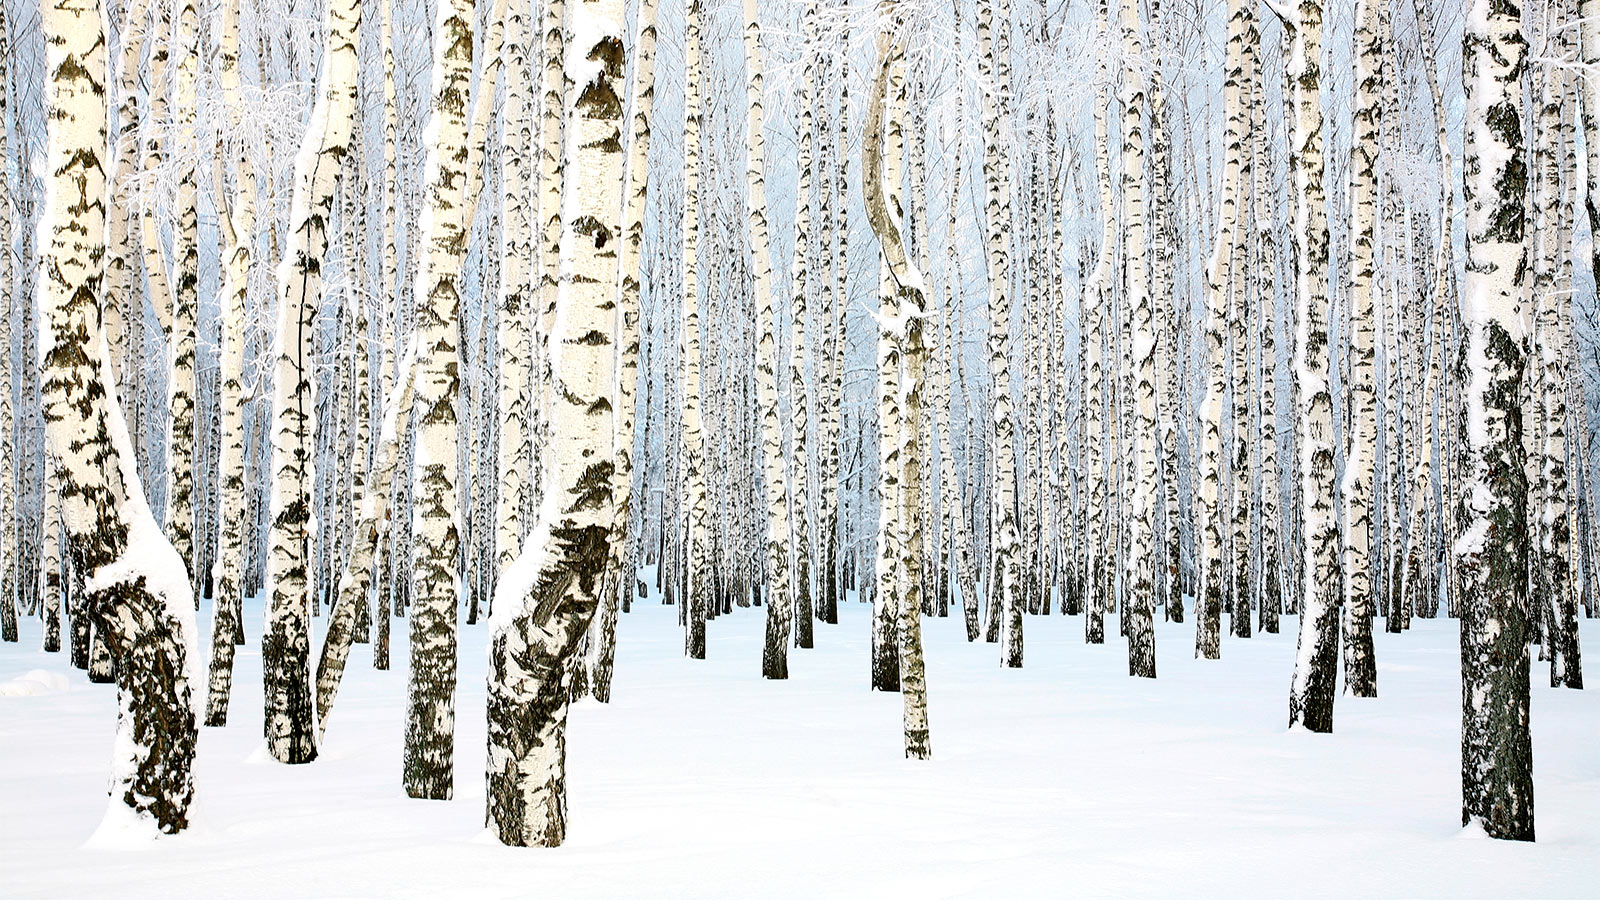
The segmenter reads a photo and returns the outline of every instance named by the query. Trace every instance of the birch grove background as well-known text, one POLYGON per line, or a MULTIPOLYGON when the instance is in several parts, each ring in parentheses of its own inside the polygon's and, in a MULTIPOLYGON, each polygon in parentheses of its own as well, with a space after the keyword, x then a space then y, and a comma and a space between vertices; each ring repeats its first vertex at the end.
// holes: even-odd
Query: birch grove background
MULTIPOLYGON (((1383 655, 1442 645, 1428 663, 1459 683, 1460 824, 1497 839, 1535 839, 1534 748, 1544 688, 1583 688, 1582 644, 1600 610, 1600 298, 1600 0, 0 0, 0 659, 118 685, 114 817, 132 832, 188 829, 197 736, 261 719, 267 760, 313 767, 357 698, 334 704, 347 673, 374 669, 403 696, 403 732, 384 739, 408 797, 449 801, 475 773, 479 722, 487 721, 482 820, 501 844, 557 846, 568 838, 568 722, 637 688, 623 675, 629 627, 694 661, 739 658, 742 677, 804 680, 800 659, 861 638, 851 684, 899 695, 905 758, 941 759, 940 696, 958 676, 924 650, 963 640, 994 669, 1027 668, 1041 646, 1110 644, 1130 677, 1166 681, 1168 667, 1258 665, 1291 729, 1325 733, 1413 670, 1383 655), (1284 646, 1269 668, 1245 640, 1284 646)), ((1597 747, 1592 702, 1563 747, 1597 747)), ((20 749, 35 727, 21 715, 2 741, 20 749)))

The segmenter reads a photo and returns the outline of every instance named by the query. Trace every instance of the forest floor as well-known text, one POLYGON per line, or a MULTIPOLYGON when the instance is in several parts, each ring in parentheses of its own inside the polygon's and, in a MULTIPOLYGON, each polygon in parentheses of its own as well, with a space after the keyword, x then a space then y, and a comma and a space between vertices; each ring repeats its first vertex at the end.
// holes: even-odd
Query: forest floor
MULTIPOLYGON (((1285 730, 1294 620, 1280 634, 1225 640, 1220 662, 1193 660, 1193 625, 1157 624, 1159 681, 1129 679, 1114 619, 1106 646, 1085 646, 1081 618, 1028 618, 1025 669, 1002 670, 997 645, 967 645, 957 616, 925 626, 933 761, 902 759, 899 696, 868 691, 868 608, 849 603, 838 626, 818 625, 815 650, 792 650, 788 682, 760 679, 764 609, 743 609, 709 624, 709 660, 685 660, 675 609, 648 602, 622 618, 613 704, 585 700, 573 707, 569 732, 570 838, 559 850, 503 848, 485 834, 483 797, 485 625, 462 627, 454 802, 409 801, 399 783, 406 677, 406 620, 396 620, 394 670, 374 672, 368 647, 356 647, 318 762, 293 768, 268 761, 261 736, 260 604, 246 610, 250 644, 240 650, 229 727, 202 731, 196 766, 196 825, 183 837, 132 848, 100 848, 91 839, 103 815, 116 706, 113 687, 90 684, 59 655, 38 652, 39 621, 24 619, 21 644, 0 645, 0 897, 442 898, 1097 897, 1592 897, 1600 867, 1600 689, 1552 691, 1544 664, 1535 663, 1532 712, 1538 843, 1493 842, 1459 828, 1459 674, 1455 623, 1419 620, 1407 635, 1377 634, 1379 699, 1339 698, 1332 736, 1285 730)), ((1582 623, 1593 681, 1600 681, 1600 620, 1582 623)))

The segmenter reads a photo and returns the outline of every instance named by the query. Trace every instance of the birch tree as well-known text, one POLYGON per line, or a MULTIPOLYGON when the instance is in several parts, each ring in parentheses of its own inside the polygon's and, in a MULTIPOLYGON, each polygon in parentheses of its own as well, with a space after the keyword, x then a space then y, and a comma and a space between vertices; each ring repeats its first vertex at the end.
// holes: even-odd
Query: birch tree
POLYGON ((173 835, 187 827, 193 791, 191 769, 198 732, 191 694, 198 653, 190 586, 182 561, 160 531, 145 502, 110 372, 103 322, 105 229, 107 186, 102 157, 107 148, 106 35, 104 12, 97 0, 64 0, 41 7, 49 80, 46 92, 46 190, 40 230, 42 256, 39 283, 41 394, 46 441, 63 470, 62 515, 72 558, 84 573, 83 608, 100 626, 118 665, 118 723, 112 771, 112 814, 130 815, 140 828, 173 835))
POLYGON ((457 615, 461 590, 459 559, 463 534, 457 484, 460 401, 460 274, 469 234, 463 215, 469 88, 473 66, 474 0, 452 0, 438 4, 435 21, 429 124, 425 134, 424 195, 419 268, 416 277, 418 359, 414 402, 417 406, 416 445, 412 461, 413 605, 410 617, 411 664, 403 774, 407 795, 419 799, 450 799, 453 794, 454 709, 457 663, 457 615))
POLYGON ((1467 257, 1461 304, 1465 340, 1458 377, 1466 387, 1462 439, 1468 459, 1460 503, 1463 532, 1453 551, 1461 590, 1462 732, 1462 824, 1479 826, 1492 838, 1533 841, 1534 817, 1529 705, 1526 484, 1520 397, 1528 349, 1524 191, 1529 173, 1524 155, 1522 81, 1527 63, 1521 4, 1507 0, 1474 0, 1468 11, 1463 40, 1463 73, 1466 103, 1463 197, 1467 224, 1467 257))
POLYGON ((1133 338, 1132 355, 1136 425, 1133 443, 1137 485, 1132 495, 1127 636, 1129 675, 1151 678, 1156 676, 1153 618, 1156 592, 1155 505, 1158 487, 1154 303, 1150 294, 1145 217, 1145 174, 1143 117, 1147 98, 1142 66, 1144 50, 1138 0, 1122 0, 1120 16, 1124 67, 1122 87, 1123 128, 1122 165, 1125 300, 1132 314, 1133 338))
POLYGON ((1374 273, 1379 134, 1383 72, 1383 46, 1379 36, 1379 0, 1359 0, 1356 9, 1354 81, 1356 86, 1352 156, 1351 234, 1353 245, 1350 285, 1350 343, 1352 382, 1348 389, 1351 424, 1342 486, 1344 547, 1345 692, 1357 697, 1376 696, 1376 674, 1372 642, 1372 507, 1377 434, 1374 359, 1374 273))
POLYGON ((1323 9, 1320 0, 1301 0, 1287 25, 1294 30, 1290 61, 1295 113, 1293 141, 1294 230, 1296 241, 1296 319, 1295 374, 1297 437, 1305 529, 1303 594, 1301 598, 1298 649, 1290 693, 1290 725, 1316 732, 1332 731, 1340 632, 1339 572, 1331 397, 1328 381, 1327 288, 1329 232, 1323 185, 1323 156, 1321 74, 1323 9))
POLYGON ((574 88, 567 93, 564 161, 573 178, 562 194, 561 280, 550 359, 553 386, 551 441, 546 461, 548 492, 527 547, 500 581, 491 621, 488 696, 487 822, 505 845, 557 846, 566 834, 565 741, 569 682, 581 641, 595 614, 611 541, 614 438, 610 399, 615 375, 614 321, 623 189, 622 97, 624 68, 623 5, 619 0, 591 0, 572 8, 572 37, 563 67, 574 88))
MULTIPOLYGON (((244 564, 246 447, 244 370, 249 285, 252 272, 256 214, 256 184, 252 155, 243 143, 234 162, 235 189, 220 215, 225 245, 222 296, 222 341, 219 408, 222 445, 220 457, 220 544, 214 580, 212 647, 205 724, 212 727, 225 726, 230 697, 235 648, 234 637, 242 616, 244 564)), ((219 79, 230 113, 236 115, 241 105, 239 22, 242 0, 228 0, 223 9, 222 33, 219 45, 219 79)), ((219 201, 226 195, 221 183, 219 159, 217 194, 219 201)))
POLYGON ((332 0, 324 16, 325 60, 311 117, 296 160, 287 247, 277 270, 278 313, 272 418, 270 528, 266 583, 270 596, 262 648, 266 702, 264 729, 270 754, 281 763, 307 763, 316 757, 310 662, 312 499, 314 472, 315 381, 312 377, 316 315, 323 294, 322 265, 329 243, 328 227, 337 196, 337 179, 351 140, 357 91, 359 0, 332 0))
POLYGON ((780 420, 778 371, 780 367, 776 330, 766 186, 764 65, 757 0, 742 0, 746 72, 746 136, 747 230, 758 312, 756 377, 761 428, 762 466, 766 505, 765 568, 764 591, 767 608, 766 635, 762 666, 765 679, 787 679, 787 651, 793 626, 792 584, 789 570, 790 528, 783 448, 783 427, 780 420))

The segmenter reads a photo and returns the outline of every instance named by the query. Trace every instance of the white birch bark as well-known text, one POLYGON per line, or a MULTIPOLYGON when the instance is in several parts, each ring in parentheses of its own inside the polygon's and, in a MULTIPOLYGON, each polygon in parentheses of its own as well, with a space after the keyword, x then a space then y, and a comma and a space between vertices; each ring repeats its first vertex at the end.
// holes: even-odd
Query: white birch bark
POLYGON ((689 658, 704 659, 706 651, 705 621, 712 601, 707 524, 707 502, 701 408, 701 332, 699 306, 700 144, 702 110, 700 106, 702 9, 700 0, 689 0, 686 28, 684 168, 684 209, 682 229, 683 351, 682 423, 685 499, 688 510, 688 539, 685 551, 688 580, 686 650, 689 658))
POLYGON ((1524 191, 1528 176, 1523 144, 1522 81, 1527 63, 1521 4, 1507 0, 1474 0, 1467 11, 1463 55, 1466 113, 1463 196, 1466 214, 1467 256, 1461 308, 1466 345, 1460 360, 1465 407, 1462 429, 1466 473, 1460 502, 1463 530, 1452 551, 1461 589, 1462 731, 1463 825, 1476 824, 1494 839, 1534 840, 1534 817, 1529 705, 1526 485, 1521 415, 1518 408, 1529 346, 1524 191))
POLYGON ((787 654, 793 623, 792 583, 789 568, 790 530, 778 378, 780 363, 776 330, 766 186, 764 65, 757 0, 742 0, 746 73, 746 141, 747 229, 757 311, 756 379, 761 426, 760 437, 766 512, 763 593, 767 608, 763 676, 770 679, 788 678, 787 654))
POLYGON ((558 846, 566 835, 565 734, 570 673, 598 605, 614 518, 612 499, 614 438, 610 398, 615 378, 615 305, 623 191, 622 92, 625 63, 622 0, 591 0, 572 8, 573 34, 563 68, 572 81, 564 159, 574 177, 564 195, 560 290, 550 347, 554 394, 546 496, 537 526, 520 558, 499 582, 491 625, 488 699, 487 820, 503 844, 558 846))
POLYGON ((1333 432, 1328 378, 1327 287, 1329 229, 1325 204, 1320 63, 1322 56, 1322 5, 1320 0, 1300 0, 1293 23, 1294 39, 1290 59, 1296 113, 1293 138, 1296 256, 1296 332, 1295 365, 1297 429, 1304 523, 1304 579, 1297 654, 1290 694, 1290 725, 1318 732, 1332 731, 1340 635, 1338 531, 1335 503, 1333 432))
MULTIPOLYGON (((16 445, 13 437, 14 417, 12 402, 12 295, 15 278, 12 267, 12 227, 10 211, 13 202, 8 178, 0 177, 0 202, 7 210, 5 215, 0 215, 0 641, 18 642, 16 599, 19 593, 19 568, 17 564, 18 524, 16 514, 16 445)), ((11 44, 10 25, 4 7, 0 4, 0 159, 5 159, 9 150, 5 123, 9 120, 7 107, 11 44)), ((56 649, 60 650, 58 632, 56 649)))
POLYGON ((322 298, 321 264, 326 253, 340 167, 351 141, 357 88, 359 0, 338 0, 329 4, 325 20, 325 60, 316 101, 296 162, 287 246, 277 271, 278 313, 272 413, 270 529, 266 584, 270 597, 262 647, 266 701, 264 728, 269 752, 282 763, 305 763, 315 759, 314 710, 310 676, 311 546, 314 535, 311 500, 314 471, 315 384, 312 374, 316 312, 322 298))
MULTIPOLYGON (((177 191, 177 220, 174 231, 175 278, 169 340, 169 358, 167 458, 168 486, 164 526, 195 583, 195 528, 194 491, 195 469, 196 334, 198 311, 198 258, 197 183, 195 166, 185 165, 179 176, 177 191)), ((196 86, 199 64, 198 15, 194 0, 179 0, 175 46, 177 58, 173 88, 178 121, 176 136, 179 148, 186 151, 193 145, 197 102, 196 86)))
POLYGON ((1121 0, 1120 20, 1124 69, 1122 76, 1123 141, 1121 157, 1122 167, 1125 301, 1132 315, 1133 408, 1135 420, 1133 443, 1136 483, 1131 494, 1128 614, 1127 632, 1129 675, 1156 678, 1154 615, 1156 584, 1155 508, 1158 476, 1154 302, 1150 293, 1145 204, 1146 187, 1143 118, 1145 109, 1144 47, 1138 0, 1121 0))
POLYGON ((530 262, 534 255, 533 224, 527 191, 534 177, 530 158, 534 125, 529 95, 531 72, 526 46, 528 6, 521 2, 510 4, 504 23, 502 53, 507 76, 505 98, 501 110, 501 198, 505 247, 501 267, 496 319, 499 374, 497 400, 499 427, 498 460, 499 481, 495 519, 496 573, 503 572, 519 553, 525 474, 529 464, 527 431, 530 381, 527 311, 533 304, 530 262))
POLYGON ((191 697, 198 652, 189 582, 182 561, 162 535, 145 502, 110 374, 102 314, 107 186, 102 158, 107 149, 106 26, 99 0, 65 0, 41 8, 47 65, 45 195, 40 225, 41 261, 39 291, 41 387, 46 442, 63 470, 63 523, 73 555, 84 576, 82 607, 98 623, 117 662, 119 715, 108 821, 129 822, 140 830, 172 834, 187 828, 193 783, 190 770, 198 732, 191 697))
MULTIPOLYGON (((864 134, 862 183, 869 220, 880 241, 890 276, 893 305, 880 305, 880 367, 889 355, 900 365, 898 395, 890 405, 880 401, 880 410, 890 406, 912 424, 919 420, 922 412, 926 350, 921 337, 925 316, 923 302, 925 287, 921 273, 906 252, 903 236, 903 208, 897 196, 898 174, 886 162, 882 144, 885 131, 894 139, 895 125, 885 125, 886 94, 897 70, 904 67, 904 38, 886 33, 879 38, 879 61, 864 134), (886 355, 882 348, 884 341, 895 349, 886 355)), ((901 435, 882 434, 880 440, 898 439, 893 455, 900 505, 886 514, 889 527, 903 531, 899 558, 889 562, 898 572, 898 679, 903 697, 904 750, 907 758, 930 758, 925 671, 921 642, 922 537, 918 511, 924 452, 918 428, 901 425, 901 435)), ((896 29, 905 28, 897 14, 896 29)))
MULTIPOLYGON (((219 499, 220 523, 219 551, 214 575, 213 630, 205 725, 212 727, 225 726, 230 698, 235 649, 234 638, 242 616, 246 498, 245 395, 244 375, 249 284, 252 271, 256 216, 256 183, 252 155, 243 143, 234 165, 235 188, 230 199, 219 212, 224 238, 221 329, 219 413, 221 438, 219 499)), ((239 24, 242 0, 228 0, 223 9, 218 76, 229 111, 240 110, 240 67, 239 24)), ((218 198, 224 196, 218 160, 218 198)))
MULTIPOLYGON (((1343 588, 1345 693, 1360 697, 1376 696, 1376 673, 1372 642, 1373 599, 1372 586, 1373 501, 1377 434, 1374 353, 1374 278, 1377 214, 1379 131, 1382 116, 1383 48, 1379 27, 1379 0, 1357 0, 1354 73, 1356 92, 1351 168, 1351 233, 1353 245, 1349 291, 1351 375, 1348 396, 1350 424, 1341 492, 1343 511, 1343 588)), ((1391 455, 1397 450, 1392 441, 1388 449, 1391 455)))
POLYGON ((795 219, 795 239, 791 272, 791 330, 789 363, 791 439, 787 476, 791 492, 792 541, 794 549, 795 570, 793 574, 795 642, 798 647, 809 648, 813 646, 812 543, 808 441, 811 392, 805 371, 809 310, 809 292, 813 281, 812 238, 812 197, 815 187, 814 155, 819 54, 817 43, 817 0, 805 0, 802 15, 802 32, 806 73, 798 85, 796 101, 800 114, 797 160, 798 177, 795 219))
POLYGON ((438 5, 435 22, 429 122, 425 135, 420 257, 415 286, 418 354, 414 404, 418 407, 412 467, 412 608, 410 614, 411 663, 403 773, 407 795, 419 799, 450 799, 453 795, 454 708, 457 664, 456 626, 461 587, 459 563, 463 540, 458 471, 462 386, 460 378, 460 273, 469 233, 463 215, 468 133, 468 96, 473 66, 474 0, 453 0, 438 5))

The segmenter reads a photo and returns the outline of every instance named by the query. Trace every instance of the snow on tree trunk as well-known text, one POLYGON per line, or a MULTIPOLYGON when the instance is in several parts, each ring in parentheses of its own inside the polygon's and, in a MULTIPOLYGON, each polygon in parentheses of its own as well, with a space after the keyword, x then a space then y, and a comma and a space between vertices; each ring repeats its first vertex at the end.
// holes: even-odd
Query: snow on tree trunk
MULTIPOLYGON (((880 578, 880 593, 885 582, 894 589, 898 608, 898 639, 895 680, 902 693, 905 753, 908 758, 925 759, 931 755, 927 718, 925 669, 920 636, 923 538, 918 516, 924 452, 919 429, 909 426, 922 416, 926 351, 921 335, 925 318, 923 276, 905 250, 899 170, 895 147, 903 128, 892 120, 885 122, 887 94, 893 83, 903 80, 905 38, 886 33, 879 37, 879 59, 864 132, 862 183, 868 219, 881 244, 890 283, 879 308, 880 393, 896 392, 892 401, 879 398, 883 443, 893 442, 893 450, 880 450, 880 461, 894 473, 884 479, 886 508, 880 517, 880 540, 890 549, 880 549, 879 566, 891 570, 888 579, 880 578), (885 385, 881 379, 889 366, 897 369, 895 381, 885 385), (896 541, 883 540, 888 530, 900 532, 896 541), (888 154, 883 150, 885 132, 891 144, 888 154)), ((901 31, 905 27, 897 15, 893 27, 901 31)))
POLYGON ((100 627, 117 662, 119 718, 112 771, 112 805, 105 821, 171 834, 186 828, 193 791, 191 767, 198 731, 191 697, 198 652, 189 582, 180 559, 160 531, 145 502, 110 373, 102 314, 107 186, 102 158, 107 146, 105 18, 98 0, 67 0, 41 9, 47 56, 45 197, 40 229, 42 257, 39 284, 41 395, 46 441, 63 470, 63 519, 72 561, 84 575, 83 606, 100 627))
POLYGON ((269 752, 282 763, 305 763, 315 759, 314 702, 310 674, 310 618, 313 599, 310 571, 313 555, 312 487, 314 483, 315 382, 312 374, 316 312, 322 297, 322 264, 329 242, 328 228, 337 195, 337 178, 351 140, 357 89, 359 0, 338 0, 329 4, 325 19, 325 59, 316 101, 296 162, 287 246, 277 271, 278 315, 272 411, 270 526, 266 587, 269 592, 267 623, 262 643, 266 705, 264 728, 269 752))
POLYGON ((1244 135, 1247 124, 1246 92, 1247 35, 1252 27, 1252 16, 1242 0, 1229 0, 1224 92, 1225 135, 1221 191, 1222 199, 1213 252, 1208 264, 1203 364, 1206 375, 1206 389, 1200 412, 1199 509, 1197 515, 1200 587, 1196 611, 1196 658, 1217 659, 1220 655, 1220 629, 1226 589, 1223 555, 1222 486, 1222 434, 1223 400, 1227 385, 1226 328, 1233 269, 1243 261, 1236 259, 1243 192, 1244 162, 1244 135))
MULTIPOLYGON (((176 271, 170 327, 167 454, 168 487, 165 526, 174 546, 196 584, 194 487, 195 471, 196 334, 198 310, 198 224, 196 164, 184 164, 177 186, 177 224, 173 230, 176 271)), ((196 80, 199 66, 198 15, 194 0, 179 0, 175 47, 178 56, 173 87, 178 116, 176 143, 186 153, 193 144, 196 112, 196 80)))
POLYGON ((813 646, 812 549, 810 515, 808 436, 810 391, 805 372, 807 345, 808 293, 812 279, 811 243, 812 239, 811 198, 815 188, 814 153, 818 63, 817 28, 817 0, 806 0, 803 9, 802 37, 806 71, 797 88, 796 105, 800 111, 794 253, 791 268, 791 329, 789 371, 792 433, 787 475, 791 490, 795 570, 793 574, 796 646, 807 649, 813 646))
POLYGON ((412 608, 410 618, 411 663, 402 776, 408 796, 420 799, 450 799, 453 795, 454 706, 457 664, 456 622, 461 590, 459 563, 463 535, 457 479, 461 400, 460 362, 460 274, 469 233, 462 218, 468 131, 468 92, 473 66, 474 0, 453 0, 438 5, 434 29, 432 96, 427 130, 419 269, 416 276, 418 358, 414 402, 417 408, 416 442, 412 466, 412 608))
MULTIPOLYGON (((18 641, 16 599, 19 592, 19 568, 17 564, 18 524, 16 514, 16 447, 13 436, 11 325, 14 275, 12 268, 12 225, 10 215, 0 216, 0 640, 14 642, 18 641)), ((9 150, 5 124, 7 120, 7 89, 11 49, 10 26, 4 7, 0 4, 0 159, 5 159, 9 150)), ((9 179, 0 176, 0 204, 10 205, 9 179)))
POLYGON ((1323 152, 1320 61, 1322 57, 1322 6, 1319 0, 1300 0, 1293 25, 1294 41, 1290 59, 1295 115, 1293 140, 1296 255, 1296 321, 1295 374, 1297 435, 1304 521, 1304 567, 1297 655, 1290 690, 1290 724, 1321 733, 1332 731, 1340 636, 1339 570, 1339 531, 1336 517, 1332 410, 1328 376, 1329 365, 1327 280, 1329 232, 1323 185, 1323 152))
MULTIPOLYGON (((219 501, 221 533, 214 582, 212 647, 205 724, 212 727, 226 726, 235 654, 234 636, 242 613, 244 566, 246 448, 244 373, 249 280, 252 272, 256 214, 256 184, 251 152, 243 148, 234 161, 235 189, 225 211, 219 213, 225 240, 221 310, 220 391, 218 401, 221 439, 219 501)), ((242 0, 228 0, 223 10, 222 36, 219 46, 219 78, 229 111, 238 111, 240 94, 239 20, 242 0)))
POLYGON ((699 218, 701 105, 701 0, 690 0, 686 20, 685 55, 684 207, 682 228, 683 352, 683 391, 681 415, 686 497, 688 508, 688 541, 685 549, 689 594, 684 600, 687 618, 686 651, 690 658, 705 659, 706 649, 705 623, 713 597, 707 528, 707 504, 701 408, 701 332, 699 308, 699 218))
POLYGON ((761 431, 762 465, 766 510, 764 597, 767 609, 762 671, 767 679, 783 679, 788 677, 787 654, 793 623, 792 587, 789 569, 790 539, 778 378, 779 360, 773 295, 771 253, 766 190, 764 79, 764 65, 757 0, 743 0, 746 83, 746 162, 748 251, 754 276, 755 304, 758 310, 756 376, 761 431))
POLYGON ((1132 316, 1133 405, 1136 421, 1133 444, 1136 484, 1131 494, 1131 551, 1128 558, 1128 662, 1130 675, 1156 678, 1155 639, 1153 624, 1156 590, 1155 506, 1158 488, 1154 303, 1149 286, 1145 214, 1145 177, 1143 115, 1146 102, 1145 83, 1142 67, 1144 50, 1138 0, 1121 0, 1122 49, 1125 66, 1122 87, 1123 130, 1122 161, 1124 272, 1128 306, 1132 316))
MULTIPOLYGON (((1354 79, 1356 90, 1351 168, 1352 184, 1350 235, 1353 243, 1349 290, 1351 375, 1347 403, 1351 420, 1341 492, 1343 507, 1343 585, 1345 692, 1358 697, 1376 697, 1376 669, 1373 656, 1372 627, 1373 616, 1372 571, 1373 499, 1377 434, 1374 356, 1374 271, 1376 236, 1377 176, 1383 71, 1382 45, 1378 24, 1380 0, 1359 0, 1356 12, 1354 79)), ((1393 455, 1398 448, 1391 442, 1386 450, 1393 455)))
POLYGON ((1520 4, 1509 0, 1474 0, 1466 16, 1463 55, 1466 113, 1463 197, 1466 209, 1467 257, 1461 304, 1465 340, 1458 376, 1465 386, 1462 428, 1466 472, 1460 502, 1463 531, 1453 550, 1461 590, 1462 732, 1463 824, 1475 824, 1496 839, 1533 840, 1534 808, 1529 710, 1528 524, 1520 394, 1528 350, 1524 193, 1528 177, 1523 141, 1522 81, 1526 66, 1520 4))
POLYGON ((1017 471, 1011 393, 1011 324, 1010 241, 1012 220, 1009 158, 1001 145, 1007 143, 1010 126, 1010 10, 1008 0, 983 0, 977 21, 983 75, 983 129, 985 136, 985 250, 989 279, 989 326, 987 347, 991 385, 990 408, 994 441, 994 487, 991 499, 995 517, 993 588, 990 595, 999 601, 1003 622, 1002 662, 1009 667, 1021 667, 1023 658, 1022 599, 1019 594, 1018 531, 1015 498, 1017 471), (998 39, 994 35, 996 18, 1000 22, 998 39))
POLYGON ((595 0, 575 5, 564 70, 574 87, 568 94, 568 125, 563 160, 573 178, 562 195, 561 281, 550 344, 553 397, 545 498, 537 527, 520 557, 498 584, 490 630, 488 694, 487 822, 504 844, 558 846, 566 834, 565 737, 569 682, 581 641, 597 610, 614 518, 612 499, 614 440, 611 403, 616 365, 613 341, 623 187, 622 106, 619 92, 624 71, 623 4, 618 0, 595 0))

